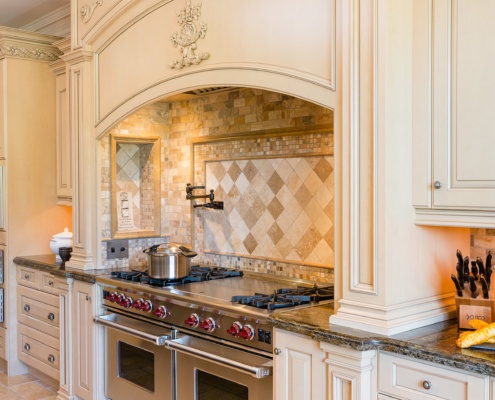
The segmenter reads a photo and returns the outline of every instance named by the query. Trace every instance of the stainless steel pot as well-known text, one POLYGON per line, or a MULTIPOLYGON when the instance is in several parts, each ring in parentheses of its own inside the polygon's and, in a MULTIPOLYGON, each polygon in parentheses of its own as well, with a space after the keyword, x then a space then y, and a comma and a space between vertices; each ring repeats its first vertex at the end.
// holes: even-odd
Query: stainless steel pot
POLYGON ((164 244, 158 244, 144 250, 143 252, 147 253, 148 263, 148 274, 151 278, 160 279, 177 279, 187 277, 190 273, 190 259, 196 256, 198 254, 185 246, 174 244, 168 244, 163 248, 158 248, 164 244))

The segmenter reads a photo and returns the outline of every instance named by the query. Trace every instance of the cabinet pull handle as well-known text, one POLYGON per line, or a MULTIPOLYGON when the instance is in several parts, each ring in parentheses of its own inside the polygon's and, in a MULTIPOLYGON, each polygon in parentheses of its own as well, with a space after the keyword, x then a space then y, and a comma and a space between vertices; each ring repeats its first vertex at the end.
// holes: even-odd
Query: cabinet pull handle
POLYGON ((432 385, 433 384, 429 381, 423 381, 423 385, 422 383, 423 388, 427 390, 431 389, 432 385))
POLYGON ((28 351, 30 350, 30 346, 27 342, 24 346, 24 348, 27 352, 28 351))
POLYGON ((30 311, 30 307, 27 303, 24 307, 24 309, 27 313, 28 312, 30 311))
POLYGON ((439 181, 435 181, 433 185, 435 189, 440 189, 442 187, 442 183, 439 181))
POLYGON ((51 321, 53 321, 55 319, 55 315, 53 313, 49 313, 48 315, 48 319, 51 321))
POLYGON ((280 355, 282 352, 279 348, 275 348, 274 350, 274 354, 276 355, 280 355))
POLYGON ((55 361, 55 357, 54 356, 50 354, 48 357, 48 361, 52 363, 55 361))

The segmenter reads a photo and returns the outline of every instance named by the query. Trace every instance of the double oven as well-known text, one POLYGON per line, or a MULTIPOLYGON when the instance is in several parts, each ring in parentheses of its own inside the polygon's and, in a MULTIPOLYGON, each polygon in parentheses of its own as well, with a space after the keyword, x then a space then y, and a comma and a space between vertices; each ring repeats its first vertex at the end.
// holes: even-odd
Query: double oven
MULTIPOLYGON (((106 387, 105 392, 108 399, 117 400, 132 398, 143 400, 208 400, 271 399, 273 391, 273 332, 267 321, 268 314, 292 309, 303 305, 291 295, 276 295, 281 283, 265 280, 257 276, 238 276, 221 279, 170 284, 166 282, 161 286, 150 285, 148 281, 134 280, 114 276, 98 278, 104 308, 107 314, 94 318, 105 330, 106 387), (260 300, 263 296, 271 300, 260 300)), ((306 305, 318 304, 319 296, 316 302, 315 297, 303 296, 306 305)), ((299 284, 292 282, 289 289, 299 291, 299 284)))

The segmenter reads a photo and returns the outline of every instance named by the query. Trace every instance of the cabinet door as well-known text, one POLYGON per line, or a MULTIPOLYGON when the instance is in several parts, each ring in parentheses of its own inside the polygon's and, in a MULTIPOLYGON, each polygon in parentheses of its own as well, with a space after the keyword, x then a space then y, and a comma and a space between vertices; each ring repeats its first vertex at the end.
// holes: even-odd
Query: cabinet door
POLYGON ((457 226, 493 226, 489 212, 495 210, 495 169, 493 165, 495 144, 495 113, 493 109, 495 102, 495 76, 492 71, 495 60, 495 49, 493 45, 495 10, 495 3, 491 0, 438 0, 434 1, 420 0, 414 3, 415 10, 414 53, 414 147, 415 153, 414 184, 414 203, 416 207, 450 211, 436 219, 438 225, 447 225, 457 219, 457 226))
POLYGON ((66 79, 66 74, 56 75, 56 141, 57 163, 57 195, 59 204, 67 205, 71 205, 72 193, 71 160, 71 139, 69 129, 68 99, 66 79))
POLYGON ((495 208, 495 170, 494 165, 495 133, 495 113, 493 107, 495 103, 495 76, 492 69, 495 64, 495 46, 493 46, 495 10, 495 2, 491 0, 442 0, 434 2, 433 17, 433 111, 434 148, 433 179, 441 183, 442 187, 433 191, 434 207, 495 208))
POLYGON ((94 347, 94 327, 93 318, 95 314, 93 308, 93 295, 94 285, 89 284, 79 281, 75 281, 73 291, 73 310, 72 314, 73 330, 73 361, 74 365, 73 372, 73 376, 74 394, 80 398, 89 400, 93 399, 93 391, 94 369, 93 361, 94 347))
POLYGON ((286 332, 275 329, 275 342, 276 354, 274 357, 274 364, 275 368, 274 377, 274 397, 278 400, 316 400, 325 398, 324 369, 324 352, 319 348, 319 343, 299 335, 286 332))

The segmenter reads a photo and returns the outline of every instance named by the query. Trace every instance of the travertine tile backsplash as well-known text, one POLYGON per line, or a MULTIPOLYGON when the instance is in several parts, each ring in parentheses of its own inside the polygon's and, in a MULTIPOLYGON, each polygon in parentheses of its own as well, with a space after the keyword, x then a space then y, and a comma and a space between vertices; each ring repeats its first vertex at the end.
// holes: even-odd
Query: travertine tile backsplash
MULTIPOLYGON (((145 266, 147 260, 141 250, 150 245, 163 242, 165 237, 172 242, 192 244, 199 255, 195 260, 209 264, 314 280, 333 281, 333 269, 316 266, 254 258, 232 254, 206 254, 201 251, 204 243, 203 215, 210 210, 196 209, 191 215, 191 203, 185 199, 185 185, 189 182, 199 186, 205 184, 205 166, 207 162, 239 159, 246 160, 268 158, 333 156, 333 130, 303 135, 258 136, 252 139, 252 133, 309 128, 333 123, 332 111, 306 101, 281 94, 255 89, 237 89, 229 91, 211 94, 187 101, 171 102, 158 102, 144 107, 115 126, 109 133, 138 135, 153 134, 162 137, 161 162, 161 238, 143 238, 129 241, 130 259, 116 262, 105 261, 108 266, 145 266), (211 141, 212 138, 223 138, 227 135, 236 136, 236 140, 211 141)), ((109 142, 107 136, 100 143, 102 172, 101 188, 102 200, 102 236, 104 240, 110 238, 110 185, 109 142)), ((333 244, 328 258, 321 256, 326 265, 333 256, 333 244)))
POLYGON ((484 261, 486 260, 486 256, 488 251, 490 250, 495 260, 495 229, 491 229, 473 228, 471 231, 470 256, 471 259, 475 259, 479 257, 484 261))

